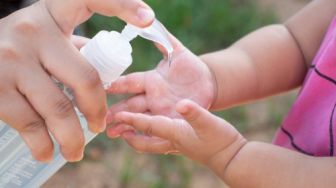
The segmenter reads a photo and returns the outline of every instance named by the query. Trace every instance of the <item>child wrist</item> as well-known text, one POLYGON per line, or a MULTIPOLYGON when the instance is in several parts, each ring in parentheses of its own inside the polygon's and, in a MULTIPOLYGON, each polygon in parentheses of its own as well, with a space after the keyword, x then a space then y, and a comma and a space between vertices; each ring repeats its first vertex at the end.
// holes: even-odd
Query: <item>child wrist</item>
POLYGON ((212 95, 212 99, 207 109, 212 109, 215 105, 217 101, 218 95, 218 83, 215 72, 214 71, 209 65, 208 62, 207 64, 201 56, 200 58, 205 65, 208 70, 210 74, 212 86, 213 86, 212 95))
POLYGON ((224 149, 218 152, 210 158, 206 165, 206 166, 219 176, 219 177, 224 178, 224 177, 226 174, 228 167, 236 156, 237 156, 241 149, 248 143, 246 139, 240 135, 239 136, 231 145, 224 149))

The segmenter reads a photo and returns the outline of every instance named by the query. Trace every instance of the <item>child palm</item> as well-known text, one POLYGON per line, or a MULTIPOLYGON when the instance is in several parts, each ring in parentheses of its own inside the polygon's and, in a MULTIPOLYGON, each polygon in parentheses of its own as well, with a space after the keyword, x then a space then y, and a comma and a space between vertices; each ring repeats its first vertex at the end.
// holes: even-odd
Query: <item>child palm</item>
MULTIPOLYGON (((176 113, 175 108, 176 103, 182 99, 187 98, 192 100, 201 105, 202 107, 209 108, 214 99, 215 87, 211 73, 206 65, 195 55, 188 50, 176 39, 171 36, 171 41, 174 47, 173 61, 169 64, 166 60, 162 60, 159 64, 156 69, 150 71, 130 74, 119 79, 109 88, 109 92, 113 94, 135 94, 135 95, 112 106, 109 111, 108 122, 112 121, 115 114, 121 111, 129 111, 141 113, 149 113, 155 115, 163 115, 171 117, 176 117, 180 116, 176 113)), ((164 53, 164 51, 160 46, 158 48, 164 53)))

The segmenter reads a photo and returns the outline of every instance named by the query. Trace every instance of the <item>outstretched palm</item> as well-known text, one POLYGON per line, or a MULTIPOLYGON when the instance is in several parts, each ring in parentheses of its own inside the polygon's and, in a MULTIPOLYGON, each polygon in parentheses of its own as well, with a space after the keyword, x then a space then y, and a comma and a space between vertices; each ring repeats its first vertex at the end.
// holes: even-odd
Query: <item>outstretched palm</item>
POLYGON ((147 113, 155 115, 163 115, 171 117, 179 117, 175 110, 176 103, 182 99, 188 98, 194 101, 203 107, 209 108, 214 98, 215 85, 211 73, 206 65, 196 56, 175 39, 171 36, 171 40, 174 45, 174 51, 173 60, 170 65, 166 60, 162 60, 156 68, 156 69, 150 71, 130 74, 122 77, 112 84, 112 85, 108 91, 112 94, 134 94, 133 96, 114 105, 109 110, 108 120, 110 123, 113 119, 114 114, 120 111, 128 111, 142 113, 147 113))

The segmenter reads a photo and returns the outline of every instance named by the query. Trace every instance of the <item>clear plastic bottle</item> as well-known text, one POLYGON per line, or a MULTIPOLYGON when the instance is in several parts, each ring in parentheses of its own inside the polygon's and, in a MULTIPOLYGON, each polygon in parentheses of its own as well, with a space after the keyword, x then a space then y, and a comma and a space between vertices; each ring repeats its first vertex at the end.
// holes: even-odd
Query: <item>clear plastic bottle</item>
MULTIPOLYGON (((81 52, 88 61, 98 72, 104 87, 106 88, 122 74, 132 63, 132 48, 129 42, 138 35, 155 42, 159 43, 166 48, 168 54, 172 54, 173 50, 166 33, 159 21, 155 20, 151 26, 147 28, 138 28, 128 24, 125 28, 122 33, 115 32, 101 31, 82 48, 81 52)), ((66 161, 61 154, 57 143, 55 142, 54 160, 49 163, 41 163, 33 159, 28 148, 23 141, 17 132, 0 120, 0 188, 11 188, 22 187, 35 188, 40 186, 64 165, 66 161)), ((90 142, 96 135, 89 131, 85 117, 75 108, 85 136, 86 144, 90 142)), ((71 92, 65 87, 64 91, 71 99, 71 92)))

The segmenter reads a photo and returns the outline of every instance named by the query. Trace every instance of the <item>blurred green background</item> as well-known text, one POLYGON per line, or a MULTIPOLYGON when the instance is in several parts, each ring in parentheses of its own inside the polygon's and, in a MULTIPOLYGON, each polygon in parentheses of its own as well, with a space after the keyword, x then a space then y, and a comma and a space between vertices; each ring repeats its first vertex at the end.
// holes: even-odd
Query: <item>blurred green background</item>
MULTIPOLYGON (((46 183, 44 187, 114 187, 127 188, 131 187, 142 188, 165 188, 172 187, 176 188, 203 187, 226 187, 223 183, 209 171, 203 167, 185 158, 178 156, 172 156, 139 154, 130 149, 122 140, 111 140, 102 134, 87 146, 84 162, 68 164, 46 183)), ((200 54, 225 48, 241 37, 257 28, 268 24, 277 22, 278 18, 272 9, 262 7, 257 1, 243 0, 172 0, 168 1, 160 0, 147 0, 146 2, 154 9, 157 17, 166 27, 174 35, 187 47, 196 54, 200 54)), ((251 139, 270 141, 276 127, 280 124, 283 117, 294 98, 295 94, 292 94, 273 98, 267 101, 262 101, 248 106, 244 106, 216 113, 236 126, 246 136, 251 139)), ((142 71, 154 68, 162 57, 151 43, 139 37, 132 42, 133 50, 133 63, 128 72, 142 71)), ((89 38, 101 30, 114 30, 121 31, 125 23, 115 18, 111 18, 95 15, 82 27, 89 38)), ((113 95, 110 99, 116 99, 113 95)))

